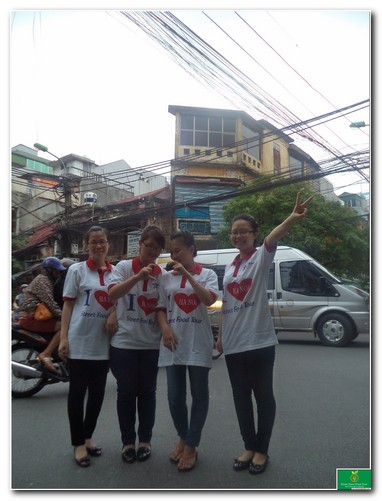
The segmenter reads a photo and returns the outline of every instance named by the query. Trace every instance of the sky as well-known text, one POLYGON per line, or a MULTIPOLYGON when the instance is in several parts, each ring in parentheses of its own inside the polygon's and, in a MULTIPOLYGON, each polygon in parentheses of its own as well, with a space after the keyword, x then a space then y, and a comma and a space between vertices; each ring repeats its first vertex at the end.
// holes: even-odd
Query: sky
MULTIPOLYGON (((10 65, 9 79, 10 101, 10 147, 22 144, 32 147, 35 142, 45 144, 57 157, 72 153, 89 157, 99 165, 123 159, 132 167, 140 167, 174 158, 175 117, 168 112, 169 105, 238 109, 237 96, 220 93, 216 88, 200 83, 170 58, 169 54, 153 42, 140 30, 117 13, 95 8, 49 10, 10 10, 9 17, 10 65)), ((269 6, 270 10, 233 7, 217 10, 207 5, 202 8, 170 10, 302 121, 370 98, 370 12, 361 8, 308 10, 300 9, 278 10, 269 6), (243 51, 206 16, 203 11, 216 22, 248 52, 243 51), (242 15, 262 39, 241 22, 234 10, 242 15)), ((370 126, 358 129, 349 128, 350 121, 361 121, 370 124, 370 107, 314 128, 340 154, 369 148, 370 126)), ((351 173, 329 177, 338 195, 344 191, 369 193, 369 185, 358 175, 351 173)), ((308 140, 293 136, 294 142, 319 162, 332 155, 314 146, 308 140)), ((258 114, 251 114, 256 119, 266 118, 258 114)))

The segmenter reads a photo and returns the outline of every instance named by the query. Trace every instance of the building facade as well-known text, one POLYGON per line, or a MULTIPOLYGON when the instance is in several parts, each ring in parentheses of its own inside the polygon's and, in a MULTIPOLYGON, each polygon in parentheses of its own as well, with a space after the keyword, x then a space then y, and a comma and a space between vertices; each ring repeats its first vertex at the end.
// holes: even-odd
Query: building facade
POLYGON ((186 229, 194 233, 200 249, 216 248, 216 235, 219 229, 224 224, 224 207, 230 199, 237 195, 241 188, 263 176, 270 176, 276 180, 292 178, 298 181, 309 178, 313 189, 327 198, 335 197, 332 185, 327 181, 322 183, 320 167, 309 155, 295 145, 290 137, 265 120, 255 120, 245 112, 230 110, 169 105, 169 112, 175 116, 175 156, 171 166, 171 182, 173 202, 172 224, 173 230, 186 229))

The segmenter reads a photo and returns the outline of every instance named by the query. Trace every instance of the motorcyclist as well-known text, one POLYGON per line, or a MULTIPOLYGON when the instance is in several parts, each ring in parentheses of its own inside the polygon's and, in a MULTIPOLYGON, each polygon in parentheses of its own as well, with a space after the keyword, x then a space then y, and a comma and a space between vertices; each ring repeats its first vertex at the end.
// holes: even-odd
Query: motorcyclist
POLYGON ((34 278, 25 291, 25 295, 24 300, 19 310, 20 314, 19 322, 23 328, 40 333, 55 333, 48 345, 37 357, 49 370, 56 371, 52 361, 52 352, 58 347, 61 323, 61 308, 54 298, 54 283, 66 269, 57 257, 46 257, 42 263, 42 272, 34 278), (35 311, 39 303, 44 303, 54 315, 53 318, 46 320, 35 320, 34 315, 35 311))
POLYGON ((75 261, 71 259, 67 258, 63 258, 62 260, 61 258, 61 263, 65 268, 65 270, 61 271, 60 275, 56 280, 54 283, 54 299, 60 307, 62 310, 63 306, 63 290, 67 272, 70 266, 75 263, 75 261))
POLYGON ((19 318, 19 312, 20 306, 24 300, 24 296, 25 290, 28 286, 28 284, 22 284, 20 287, 20 292, 15 298, 12 306, 13 308, 12 321, 17 322, 19 318))

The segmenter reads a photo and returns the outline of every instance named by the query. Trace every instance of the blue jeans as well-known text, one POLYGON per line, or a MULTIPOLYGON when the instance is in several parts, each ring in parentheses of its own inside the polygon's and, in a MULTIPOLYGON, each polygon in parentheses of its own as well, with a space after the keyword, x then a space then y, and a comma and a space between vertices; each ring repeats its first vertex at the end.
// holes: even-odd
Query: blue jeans
POLYGON ((155 421, 157 379, 159 350, 139 350, 121 349, 111 346, 110 351, 110 364, 111 370, 117 382, 117 410, 121 434, 121 438, 123 445, 135 444, 137 433, 139 442, 150 442, 152 437, 152 432, 155 421), (136 433, 136 416, 138 410, 138 429, 136 433))
POLYGON ((273 390, 273 369, 275 358, 275 346, 268 347, 224 356, 226 363, 232 387, 235 408, 245 449, 267 454, 276 412, 276 405, 273 390), (252 396, 252 391, 256 400, 258 421, 256 428, 252 396))
POLYGON ((166 367, 167 375, 168 400, 171 415, 177 432, 180 438, 184 440, 186 444, 191 447, 197 447, 200 442, 202 430, 206 420, 208 412, 209 400, 209 389, 208 382, 209 368, 196 366, 173 365, 166 367), (190 421, 188 418, 188 411, 186 399, 187 393, 186 374, 188 369, 192 402, 191 406, 190 421))

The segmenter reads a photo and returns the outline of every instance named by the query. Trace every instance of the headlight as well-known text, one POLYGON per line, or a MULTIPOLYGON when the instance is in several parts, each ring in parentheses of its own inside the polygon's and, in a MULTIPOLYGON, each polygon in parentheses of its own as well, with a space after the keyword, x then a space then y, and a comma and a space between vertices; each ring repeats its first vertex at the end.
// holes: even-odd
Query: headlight
POLYGON ((217 300, 216 302, 209 306, 208 307, 209 310, 215 310, 213 311, 220 310, 221 310, 222 305, 222 301, 221 300, 217 300))
POLYGON ((369 304, 369 294, 361 289, 355 286, 350 286, 357 294, 358 295, 364 299, 365 299, 366 303, 369 304))

